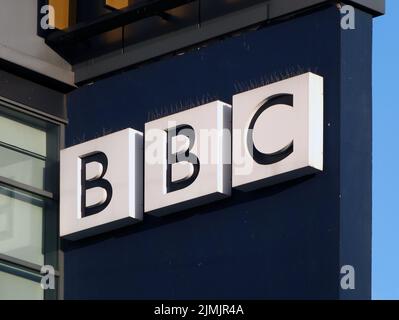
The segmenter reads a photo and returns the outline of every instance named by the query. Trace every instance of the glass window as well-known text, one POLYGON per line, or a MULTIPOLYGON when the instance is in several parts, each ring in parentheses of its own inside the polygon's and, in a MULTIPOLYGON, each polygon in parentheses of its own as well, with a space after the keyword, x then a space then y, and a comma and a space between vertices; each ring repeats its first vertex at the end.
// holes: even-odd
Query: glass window
POLYGON ((43 189, 44 187, 45 161, 45 157, 35 157, 9 147, 0 144, 0 176, 25 184, 32 186, 36 188, 43 189))
POLYGON ((43 249, 43 217, 44 201, 38 197, 34 197, 25 193, 5 187, 0 185, 0 253, 39 265, 43 265, 44 261, 43 249))
POLYGON ((57 297, 56 290, 43 290, 40 285, 41 276, 40 272, 42 265, 51 265, 56 271, 58 268, 58 205, 53 196, 58 192, 60 129, 61 125, 51 121, 41 116, 34 116, 23 111, 20 112, 7 102, 3 104, 0 97, 0 245, 0 299, 41 299, 48 298, 52 299, 57 297))
POLYGON ((6 144, 31 152, 38 155, 45 156, 46 154, 46 131, 42 129, 28 125, 24 123, 20 120, 12 119, 10 116, 3 113, 0 118, 0 133, 1 141, 6 144))
POLYGON ((53 191, 55 185, 49 181, 47 169, 54 166, 56 156, 55 151, 58 147, 53 138, 57 133, 57 126, 42 120, 19 114, 15 111, 0 107, 0 176, 40 189, 49 191, 53 191))
POLYGON ((20 271, 18 269, 9 267, 4 264, 0 264, 0 300, 42 300, 44 296, 44 292, 40 284, 40 278, 28 272, 20 271))

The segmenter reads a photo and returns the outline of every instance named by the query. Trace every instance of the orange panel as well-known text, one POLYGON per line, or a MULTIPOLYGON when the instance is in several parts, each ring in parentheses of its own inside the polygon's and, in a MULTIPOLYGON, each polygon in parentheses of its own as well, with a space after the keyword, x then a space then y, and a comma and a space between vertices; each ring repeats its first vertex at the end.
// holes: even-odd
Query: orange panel
POLYGON ((55 13, 54 19, 50 19, 50 24, 51 24, 57 29, 58 29, 62 30, 67 28, 71 25, 73 20, 72 18, 75 14, 74 9, 75 11, 74 5, 73 7, 74 0, 49 0, 49 5, 53 6, 55 13))
POLYGON ((112 8, 117 9, 121 9, 125 8, 134 2, 135 1, 129 0, 106 0, 106 5, 112 8))

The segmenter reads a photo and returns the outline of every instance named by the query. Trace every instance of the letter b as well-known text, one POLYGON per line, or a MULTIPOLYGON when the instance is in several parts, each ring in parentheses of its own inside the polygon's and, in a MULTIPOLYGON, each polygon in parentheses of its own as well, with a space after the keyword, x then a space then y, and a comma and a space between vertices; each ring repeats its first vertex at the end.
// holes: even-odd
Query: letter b
POLYGON ((86 156, 81 157, 81 218, 86 217, 100 212, 104 210, 109 204, 112 198, 113 189, 109 181, 103 178, 107 171, 108 165, 108 160, 106 155, 102 152, 96 152, 86 156), (87 191, 96 188, 100 188, 104 190, 106 195, 105 199, 101 199, 99 203, 88 207, 86 202, 87 198, 87 191), (87 165, 96 162, 102 166, 102 171, 99 177, 97 178, 87 180, 87 165))
POLYGON ((231 138, 230 134, 231 126, 231 106, 220 101, 216 101, 208 104, 203 105, 146 123, 145 128, 145 212, 152 215, 161 216, 180 211, 228 197, 231 193, 231 138), (154 161, 153 154, 163 155, 158 161, 154 161))
POLYGON ((60 202, 60 235, 69 239, 74 240, 104 232, 129 224, 141 221, 143 213, 143 197, 142 192, 143 186, 142 157, 143 159, 142 133, 131 129, 126 129, 112 134, 61 150, 60 167, 61 165, 60 190, 61 195, 60 202))
POLYGON ((169 129, 167 132, 168 137, 167 144, 168 155, 167 174, 167 179, 166 183, 167 187, 167 192, 172 192, 183 189, 187 187, 193 183, 196 179, 199 173, 200 169, 200 165, 199 160, 197 156, 190 152, 193 147, 195 140, 195 134, 194 130, 191 126, 187 125, 182 125, 173 129, 169 129), (174 181, 172 178, 172 168, 174 164, 178 164, 180 162, 186 162, 190 164, 193 168, 193 172, 186 178, 179 181, 174 181), (173 138, 182 135, 189 140, 189 145, 187 148, 187 150, 174 152, 172 149, 173 142, 172 141, 173 138))

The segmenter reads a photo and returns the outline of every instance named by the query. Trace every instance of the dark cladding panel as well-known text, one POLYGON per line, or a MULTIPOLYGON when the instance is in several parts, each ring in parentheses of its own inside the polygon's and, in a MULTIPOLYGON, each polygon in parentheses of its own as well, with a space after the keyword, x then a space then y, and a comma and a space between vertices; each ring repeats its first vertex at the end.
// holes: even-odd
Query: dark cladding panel
MULTIPOLYGON (((371 70, 372 56, 372 20, 369 14, 356 9, 356 29, 342 32, 341 41, 342 53, 341 76, 341 186, 341 243, 345 244, 341 247, 341 265, 352 265, 355 271, 356 279, 355 285, 359 290, 355 292, 341 290, 340 294, 343 299, 364 298, 362 292, 371 292, 371 246, 372 212, 371 208, 372 190, 372 78, 371 70)), ((371 298, 370 294, 365 298, 371 298)))
MULTIPOLYGON (((366 280, 370 259, 369 233, 354 233, 357 239, 341 238, 341 227, 344 207, 340 199, 341 181, 345 163, 359 163, 357 170, 367 175, 370 169, 368 161, 363 166, 359 158, 363 156, 355 151, 349 152, 341 145, 341 118, 351 119, 342 103, 342 58, 357 61, 357 56, 344 55, 341 46, 340 12, 334 5, 296 18, 235 37, 221 40, 185 54, 167 58, 80 88, 68 96, 69 125, 67 131, 67 145, 72 145, 100 136, 105 132, 115 131, 129 127, 142 131, 151 114, 167 113, 181 105, 198 104, 205 99, 219 99, 230 104, 232 96, 238 92, 266 82, 310 71, 324 77, 325 107, 324 172, 248 193, 234 190, 231 198, 161 218, 146 215, 143 223, 76 242, 64 241, 65 257, 65 299, 91 298, 133 298, 138 299, 155 298, 302 298, 332 299, 340 297, 339 282, 343 251, 350 254, 360 246, 364 247, 356 262, 366 280), (347 157, 343 160, 340 152, 347 152, 347 157), (354 240, 355 245, 348 245, 347 240, 354 240)), ((351 189, 351 198, 358 199, 365 212, 364 218, 369 220, 370 203, 360 197, 355 189, 351 189)), ((346 295, 367 298, 371 293, 367 284, 346 295)), ((357 88, 369 87, 369 78, 365 77, 352 84, 357 88)), ((358 21, 357 28, 368 27, 372 16, 366 16, 358 21)), ((354 121, 352 130, 365 128, 362 123, 354 121)), ((369 44, 365 43, 361 50, 370 52, 369 44)), ((365 112, 364 124, 369 121, 370 114, 365 112)), ((364 62, 363 69, 371 68, 370 63, 364 62)), ((353 41, 359 40, 358 34, 353 34, 353 41)))

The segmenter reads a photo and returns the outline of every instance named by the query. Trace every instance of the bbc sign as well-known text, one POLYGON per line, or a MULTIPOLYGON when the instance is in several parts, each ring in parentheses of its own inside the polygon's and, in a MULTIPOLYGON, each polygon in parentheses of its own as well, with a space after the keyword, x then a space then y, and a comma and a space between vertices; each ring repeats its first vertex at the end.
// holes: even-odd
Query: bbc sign
POLYGON ((232 188, 248 191, 285 181, 323 170, 323 78, 312 73, 308 73, 235 95, 232 107, 220 100, 146 123, 144 134, 132 129, 127 129, 65 149, 61 151, 60 220, 61 237, 77 239, 100 233, 143 220, 143 213, 161 216, 230 197, 232 188))

